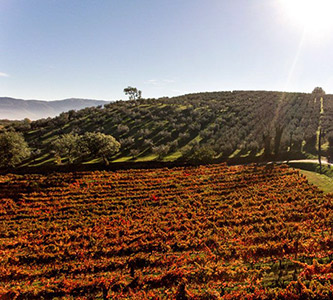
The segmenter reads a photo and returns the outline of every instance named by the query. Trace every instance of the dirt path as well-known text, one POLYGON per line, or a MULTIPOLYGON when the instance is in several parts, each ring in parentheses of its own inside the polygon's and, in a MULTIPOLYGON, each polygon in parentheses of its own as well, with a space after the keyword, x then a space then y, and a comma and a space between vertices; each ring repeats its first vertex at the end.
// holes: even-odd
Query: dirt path
MULTIPOLYGON (((318 159, 302 159, 298 160, 292 160, 278 161, 274 163, 315 163, 319 164, 318 159)), ((321 163, 324 165, 328 165, 333 166, 333 163, 329 163, 326 158, 322 158, 321 163)))

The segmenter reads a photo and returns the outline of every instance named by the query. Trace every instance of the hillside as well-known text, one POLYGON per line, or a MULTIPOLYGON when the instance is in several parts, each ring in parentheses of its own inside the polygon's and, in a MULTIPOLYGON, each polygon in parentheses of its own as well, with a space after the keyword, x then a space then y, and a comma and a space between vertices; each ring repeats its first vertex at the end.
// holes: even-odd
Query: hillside
POLYGON ((83 99, 74 99, 76 98, 62 100, 52 101, 29 100, 25 100, 17 99, 6 97, 0 97, 0 119, 17 120, 21 120, 27 118, 33 120, 50 117, 54 117, 58 115, 63 112, 66 112, 70 110, 79 110, 88 107, 102 105, 110 102, 106 101, 102 101, 83 99))
POLYGON ((283 166, 275 167, 237 166, 231 167, 221 164, 198 167, 148 170, 128 170, 113 172, 93 172, 40 175, 18 175, 8 174, 0 177, 0 198, 4 199, 0 204, 0 271, 0 299, 119 299, 285 299, 332 299, 333 246, 332 231, 332 195, 325 196, 296 171, 283 166))
MULTIPOLYGON (((25 137, 32 149, 38 150, 37 154, 27 163, 31 165, 40 165, 54 163, 51 144, 57 137, 67 133, 75 133, 80 135, 88 131, 96 131, 112 135, 121 143, 121 149, 113 158, 113 162, 158 160, 165 161, 196 159, 203 161, 226 161, 230 160, 249 161, 256 161, 260 159, 291 158, 305 157, 317 155, 319 130, 322 130, 322 154, 327 155, 332 153, 333 145, 332 125, 333 115, 333 95, 318 96, 314 94, 259 91, 235 91, 233 92, 218 92, 191 94, 172 98, 144 99, 133 101, 119 101, 100 107, 87 108, 76 112, 63 113, 52 119, 41 119, 28 124, 17 124, 13 126, 16 130, 24 132, 25 137)), ((87 162, 92 163, 100 162, 93 157, 77 159, 77 163, 87 162)), ((62 162, 66 162, 65 156, 62 162)))

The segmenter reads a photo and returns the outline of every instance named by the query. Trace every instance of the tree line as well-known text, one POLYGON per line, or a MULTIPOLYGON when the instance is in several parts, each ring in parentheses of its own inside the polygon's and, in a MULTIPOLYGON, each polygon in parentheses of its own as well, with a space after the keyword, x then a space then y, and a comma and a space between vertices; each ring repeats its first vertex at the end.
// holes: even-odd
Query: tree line
MULTIPOLYGON (((81 162, 87 158, 101 158, 105 164, 108 165, 111 158, 120 148, 120 144, 113 136, 104 134, 99 132, 86 132, 85 134, 81 135, 71 133, 62 135, 55 139, 49 146, 49 152, 53 154, 57 164, 61 164, 63 159, 69 164, 76 162, 81 162)), ((22 134, 17 132, 5 132, 0 135, 0 167, 14 167, 21 163, 23 160, 35 155, 37 153, 32 152, 29 147, 22 134)))

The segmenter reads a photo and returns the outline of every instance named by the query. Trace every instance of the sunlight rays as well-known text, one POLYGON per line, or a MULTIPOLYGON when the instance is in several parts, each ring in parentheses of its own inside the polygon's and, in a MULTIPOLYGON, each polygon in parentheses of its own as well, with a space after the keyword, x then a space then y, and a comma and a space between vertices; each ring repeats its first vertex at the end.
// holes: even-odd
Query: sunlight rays
POLYGON ((296 68, 297 63, 298 63, 301 51, 302 50, 305 38, 305 30, 304 30, 298 46, 298 48, 295 56, 289 71, 287 79, 285 86, 285 91, 289 89, 290 88, 290 84, 296 68))

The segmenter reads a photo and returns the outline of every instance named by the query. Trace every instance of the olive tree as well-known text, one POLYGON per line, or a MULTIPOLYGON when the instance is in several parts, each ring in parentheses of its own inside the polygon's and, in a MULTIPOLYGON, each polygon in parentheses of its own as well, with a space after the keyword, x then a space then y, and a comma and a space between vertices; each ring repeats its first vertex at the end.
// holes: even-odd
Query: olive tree
POLYGON ((30 150, 22 134, 15 132, 5 132, 0 135, 0 167, 14 167, 20 163, 21 163, 23 159, 30 157, 30 150))
POLYGON ((109 165, 109 161, 113 155, 119 151, 121 145, 113 136, 104 134, 99 132, 86 132, 81 138, 81 143, 82 147, 86 152, 90 156, 97 158, 102 158, 105 164, 109 165))
POLYGON ((68 159, 68 164, 70 164, 74 162, 74 160, 78 158, 80 154, 80 145, 79 141, 80 137, 76 134, 68 133, 70 134, 65 134, 57 138, 56 140, 52 142, 51 146, 52 148, 55 152, 57 156, 63 157, 67 157, 68 159))

